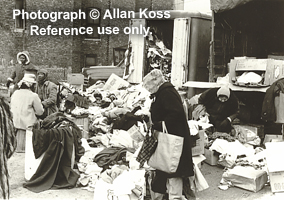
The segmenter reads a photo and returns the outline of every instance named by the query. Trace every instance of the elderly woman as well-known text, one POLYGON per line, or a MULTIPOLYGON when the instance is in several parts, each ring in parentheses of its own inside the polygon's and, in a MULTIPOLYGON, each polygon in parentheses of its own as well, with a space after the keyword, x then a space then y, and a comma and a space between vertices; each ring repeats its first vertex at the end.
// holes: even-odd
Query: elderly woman
POLYGON ((222 132, 231 132, 232 126, 231 127, 231 122, 238 116, 239 112, 239 105, 238 100, 234 93, 230 90, 228 86, 225 85, 219 88, 213 88, 209 89, 202 93, 198 100, 198 103, 204 105, 208 114, 209 114, 209 120, 211 124, 213 124, 217 131, 222 132))
POLYGON ((177 170, 174 174, 168 174, 162 171, 156 170, 156 177, 155 177, 151 188, 154 193, 155 191, 155 199, 162 199, 164 194, 168 189, 169 200, 178 199, 182 199, 183 178, 189 177, 194 175, 193 168, 192 153, 191 151, 192 143, 190 139, 190 132, 187 121, 181 98, 179 94, 174 87, 170 82, 166 82, 161 71, 156 69, 145 76, 143 82, 143 86, 152 94, 153 100, 150 111, 152 123, 153 123, 152 128, 159 131, 162 131, 162 121, 164 121, 166 125, 169 134, 180 136, 184 138, 184 141, 182 151, 177 170))
MULTIPOLYGON (((18 84, 19 90, 17 90, 12 94, 11 99, 11 109, 13 116, 13 123, 16 130, 17 135, 17 139, 21 139, 19 138, 25 139, 25 136, 26 130, 31 128, 38 121, 37 116, 41 116, 43 114, 44 110, 40 99, 37 94, 33 92, 36 82, 36 76, 33 74, 25 74, 23 78, 18 84)), ((16 151, 21 152, 25 151, 24 150, 23 146, 18 146, 16 151)), ((23 144, 26 144, 24 143, 20 142, 23 144)))

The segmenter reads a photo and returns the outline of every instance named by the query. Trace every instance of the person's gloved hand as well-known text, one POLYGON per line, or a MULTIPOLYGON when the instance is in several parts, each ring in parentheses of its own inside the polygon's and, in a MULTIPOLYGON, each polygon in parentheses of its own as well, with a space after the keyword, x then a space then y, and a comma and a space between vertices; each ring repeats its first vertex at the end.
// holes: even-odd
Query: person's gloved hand
POLYGON ((224 119, 220 125, 220 127, 225 127, 229 126, 231 122, 230 121, 227 117, 225 120, 224 119))
POLYGON ((226 132, 230 130, 231 126, 231 120, 228 116, 226 119, 222 121, 219 127, 219 131, 226 132))

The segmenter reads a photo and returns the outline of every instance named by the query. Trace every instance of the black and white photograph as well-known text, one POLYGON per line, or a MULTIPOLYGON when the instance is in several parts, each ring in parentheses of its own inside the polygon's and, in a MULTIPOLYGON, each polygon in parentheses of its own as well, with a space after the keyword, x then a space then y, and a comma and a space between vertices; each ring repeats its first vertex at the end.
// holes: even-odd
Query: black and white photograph
POLYGON ((284 119, 284 0, 0 0, 0 198, 4 200, 220 200, 276 200, 284 198, 284 119))

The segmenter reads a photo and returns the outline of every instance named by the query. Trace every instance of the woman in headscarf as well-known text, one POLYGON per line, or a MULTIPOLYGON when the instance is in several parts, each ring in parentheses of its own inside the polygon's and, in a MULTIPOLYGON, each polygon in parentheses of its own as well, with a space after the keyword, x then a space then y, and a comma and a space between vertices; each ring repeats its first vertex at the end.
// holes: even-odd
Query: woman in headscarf
POLYGON ((225 85, 219 88, 213 88, 209 89, 202 93, 198 100, 198 103, 204 105, 206 109, 206 111, 209 115, 209 120, 211 124, 213 124, 217 131, 222 132, 231 132, 232 126, 231 127, 231 123, 237 116, 238 118, 239 110, 239 105, 238 100, 235 94, 231 90, 228 86, 225 85))
POLYGON ((49 115, 58 111, 57 102, 57 97, 58 89, 56 84, 48 80, 48 74, 47 70, 43 69, 40 69, 38 72, 38 79, 37 83, 36 90, 35 92, 39 95, 40 99, 45 111, 43 117, 42 115, 43 118, 49 115))
POLYGON ((9 175, 7 165, 7 160, 11 157, 14 152, 16 145, 15 131, 14 128, 12 120, 12 113, 10 112, 10 108, 8 103, 5 99, 5 98, 0 96, 0 149, 0 166, 1 170, 0 179, 0 198, 7 199, 8 199, 10 194, 9 185, 9 175))
POLYGON ((151 185, 152 185, 151 189, 155 194, 155 199, 162 199, 164 194, 168 189, 169 200, 178 199, 182 199, 183 179, 194 175, 193 168, 192 153, 191 149, 192 145, 192 141, 190 139, 190 132, 187 121, 181 98, 179 94, 174 87, 170 82, 166 82, 161 71, 156 69, 145 76, 143 80, 143 86, 152 94, 153 100, 150 111, 151 115, 151 119, 153 124, 152 127, 155 130, 162 131, 162 121, 164 121, 167 128, 169 134, 180 136, 184 138, 184 141, 182 151, 177 170, 175 173, 171 174, 157 170, 156 171, 156 175, 151 185))
MULTIPOLYGON (((43 114, 44 110, 40 99, 37 94, 33 92, 36 82, 36 76, 33 74, 25 74, 23 78, 18 84, 18 85, 20 89, 15 91, 12 95, 11 98, 11 110, 13 114, 13 119, 14 127, 16 128, 17 138, 19 139, 20 138, 25 139, 25 136, 26 130, 31 128, 38 120, 37 116, 41 116, 43 114)), ((24 151, 23 147, 18 146, 20 147, 17 147, 17 151, 24 151)))

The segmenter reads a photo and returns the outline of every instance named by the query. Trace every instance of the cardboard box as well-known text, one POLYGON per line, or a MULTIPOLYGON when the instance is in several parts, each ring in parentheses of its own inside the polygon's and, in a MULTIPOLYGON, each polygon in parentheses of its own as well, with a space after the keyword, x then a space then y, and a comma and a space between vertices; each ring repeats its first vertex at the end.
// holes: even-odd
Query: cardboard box
POLYGON ((283 192, 284 190, 284 161, 281 156, 283 154, 281 154, 284 150, 284 142, 268 142, 265 144, 267 153, 266 156, 267 166, 269 174, 271 190, 273 193, 276 192, 283 192))
POLYGON ((213 153, 215 152, 205 148, 204 150, 204 154, 206 158, 204 162, 205 162, 210 165, 214 166, 218 164, 217 163, 219 159, 219 157, 217 153, 213 153))
POLYGON ((234 186, 254 192, 257 192, 262 189, 267 182, 268 181, 268 177, 266 171, 260 170, 256 170, 252 167, 249 167, 237 166, 232 169, 227 170, 222 176, 222 178, 226 181, 230 181, 234 186))
POLYGON ((269 58, 280 60, 284 60, 284 55, 268 55, 268 59, 269 58))
POLYGON ((273 83, 279 79, 284 77, 284 61, 282 60, 278 60, 270 59, 267 69, 265 73, 264 84, 268 85, 272 85, 273 83))
POLYGON ((241 125, 241 126, 250 130, 257 134, 262 140, 264 137, 264 125, 252 124, 247 124, 245 125, 241 125))
POLYGON ((199 133, 198 132, 200 138, 196 141, 196 146, 192 148, 192 156, 196 156, 199 155, 204 154, 204 130, 200 130, 199 133))
POLYGON ((83 85, 84 83, 84 75, 79 73, 70 73, 72 74, 67 74, 67 83, 71 84, 72 85, 83 85))
POLYGON ((243 59, 237 60, 236 65, 235 71, 266 71, 268 64, 271 59, 253 59, 249 58, 247 59, 243 59))
POLYGON ((276 81, 277 80, 284 77, 284 62, 283 60, 271 59, 272 58, 266 59, 259 59, 246 58, 242 59, 232 59, 228 65, 229 67, 229 79, 231 84, 235 78, 235 77, 240 75, 244 72, 257 71, 264 73, 264 85, 270 85, 276 81))
POLYGON ((121 78, 115 74, 113 73, 108 79, 103 88, 103 90, 108 90, 113 91, 111 90, 116 90, 122 87, 128 87, 130 83, 121 78))
POLYGON ((270 135, 266 134, 264 139, 263 144, 266 144, 268 142, 279 142, 283 141, 283 136, 281 135, 270 135))

